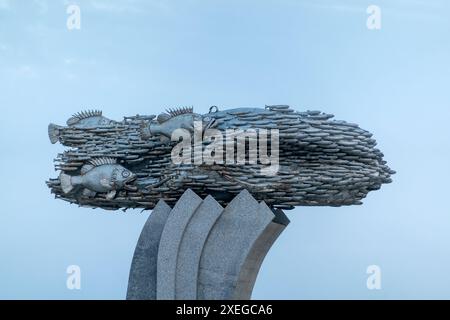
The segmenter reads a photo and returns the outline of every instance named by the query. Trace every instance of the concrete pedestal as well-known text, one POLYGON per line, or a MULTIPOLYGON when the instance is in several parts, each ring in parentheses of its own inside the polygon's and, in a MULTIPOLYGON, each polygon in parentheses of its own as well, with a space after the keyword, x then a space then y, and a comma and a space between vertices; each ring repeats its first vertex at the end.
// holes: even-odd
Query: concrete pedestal
POLYGON ((145 224, 137 244, 131 266, 127 295, 127 299, 250 299, 259 269, 267 252, 290 221, 281 210, 272 210, 263 202, 258 203, 246 189, 240 193, 224 208, 211 196, 202 199, 188 188, 172 209, 164 201, 160 200, 145 224))

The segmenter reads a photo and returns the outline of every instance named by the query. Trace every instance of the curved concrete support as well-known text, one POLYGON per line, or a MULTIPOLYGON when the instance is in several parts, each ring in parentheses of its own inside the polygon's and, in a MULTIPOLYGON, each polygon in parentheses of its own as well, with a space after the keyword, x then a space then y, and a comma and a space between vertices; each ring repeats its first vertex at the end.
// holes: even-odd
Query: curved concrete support
POLYGON ((151 300, 156 299, 157 269, 157 263, 158 251, 161 235, 167 220, 169 214, 172 209, 161 199, 155 207, 146 222, 143 228, 136 246, 130 270, 127 294, 127 300, 151 300))
POLYGON ((241 269, 254 243, 274 218, 274 214, 267 206, 261 207, 257 201, 252 197, 248 191, 244 190, 235 197, 224 210, 224 211, 212 229, 204 248, 200 263, 198 281, 198 299, 233 299, 241 269))
POLYGON ((167 300, 171 300, 175 299, 175 286, 178 252, 185 229, 189 221, 195 212, 198 206, 202 203, 202 199, 191 190, 187 189, 171 211, 161 236, 161 240, 159 246, 157 262, 157 299, 167 300))
MULTIPOLYGON (((265 230, 261 233, 259 237, 254 243, 240 271, 235 291, 232 299, 237 300, 246 300, 250 299, 257 276, 263 261, 266 255, 269 251, 271 247, 278 237, 290 222, 282 210, 275 210, 275 217, 267 226, 265 230)), ((261 202, 259 206, 266 206, 265 202, 261 202)))
POLYGON ((208 196, 203 200, 188 188, 172 210, 163 201, 159 202, 145 225, 138 242, 130 271, 127 299, 250 299, 257 275, 264 258, 274 242, 290 221, 281 210, 272 211, 264 202, 259 203, 245 190, 238 194, 224 210, 213 197, 208 196))
POLYGON ((197 299, 197 292, 198 270, 203 249, 206 240, 213 226, 223 210, 222 206, 211 196, 207 196, 195 212, 185 230, 178 253, 176 280, 176 290, 175 299, 181 299, 192 300, 197 299))

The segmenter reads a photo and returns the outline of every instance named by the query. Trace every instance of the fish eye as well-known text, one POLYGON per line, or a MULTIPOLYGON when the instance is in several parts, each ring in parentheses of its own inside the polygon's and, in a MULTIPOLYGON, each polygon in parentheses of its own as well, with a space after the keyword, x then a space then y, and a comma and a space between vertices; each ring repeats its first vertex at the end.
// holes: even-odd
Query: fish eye
POLYGON ((130 176, 130 172, 126 170, 122 172, 122 176, 125 178, 128 178, 130 176))

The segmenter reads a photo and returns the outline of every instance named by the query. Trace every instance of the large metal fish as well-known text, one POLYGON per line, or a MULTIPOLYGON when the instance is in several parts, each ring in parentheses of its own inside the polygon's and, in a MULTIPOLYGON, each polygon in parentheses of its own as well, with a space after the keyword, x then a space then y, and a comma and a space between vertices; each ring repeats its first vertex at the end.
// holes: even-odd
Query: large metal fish
MULTIPOLYGON (((72 127, 81 128, 95 128, 101 126, 109 125, 115 122, 103 116, 102 117, 102 112, 98 110, 90 110, 88 111, 83 111, 75 114, 67 120, 67 125, 72 127)), ((49 139, 53 144, 59 141, 60 137, 60 131, 64 127, 53 124, 49 124, 48 129, 49 139)))
POLYGON ((115 159, 105 158, 97 158, 92 160, 91 160, 81 168, 80 175, 69 175, 61 172, 59 178, 62 190, 65 194, 69 193, 78 187, 84 187, 83 194, 89 197, 95 197, 96 193, 107 193, 106 198, 110 200, 115 197, 117 190, 123 189, 132 190, 137 190, 134 188, 126 184, 136 179, 136 176, 131 171, 116 163, 115 159))

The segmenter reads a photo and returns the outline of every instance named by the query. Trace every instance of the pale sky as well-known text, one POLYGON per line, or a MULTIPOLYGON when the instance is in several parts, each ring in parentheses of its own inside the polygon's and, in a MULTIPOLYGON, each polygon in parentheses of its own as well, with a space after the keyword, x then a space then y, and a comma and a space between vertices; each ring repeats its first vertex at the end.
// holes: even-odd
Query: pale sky
POLYGON ((286 213, 292 222, 278 240, 263 263, 253 294, 255 299, 353 299, 450 298, 450 213, 448 206, 450 116, 450 2, 442 0, 248 1, 227 0, 207 1, 193 0, 173 1, 151 0, 40 1, 0 0, 0 103, 3 119, 0 132, 2 178, 0 224, 0 298, 39 299, 124 299, 132 255, 141 229, 149 213, 131 210, 126 213, 81 208, 54 199, 44 182, 55 175, 52 160, 64 147, 50 144, 46 126, 51 122, 62 125, 75 112, 98 107, 111 119, 121 120, 123 115, 158 114, 168 107, 193 105, 196 112, 205 113, 212 104, 224 109, 245 106, 261 107, 267 104, 288 104, 297 110, 315 109, 334 114, 336 118, 356 123, 373 133, 391 168, 397 171, 392 183, 369 195, 362 206, 335 208, 300 207, 286 213), (81 11, 81 30, 68 30, 66 9, 69 4, 78 4, 81 11), (381 30, 368 30, 366 7, 377 4, 382 11, 381 30), (66 269, 70 264, 81 267, 81 290, 68 290, 66 269), (381 270, 381 290, 368 290, 366 268, 377 264, 381 270))

